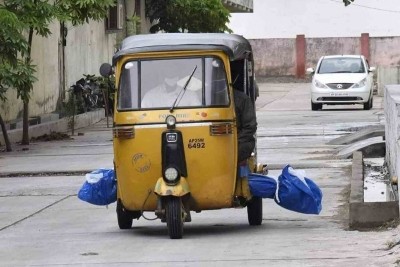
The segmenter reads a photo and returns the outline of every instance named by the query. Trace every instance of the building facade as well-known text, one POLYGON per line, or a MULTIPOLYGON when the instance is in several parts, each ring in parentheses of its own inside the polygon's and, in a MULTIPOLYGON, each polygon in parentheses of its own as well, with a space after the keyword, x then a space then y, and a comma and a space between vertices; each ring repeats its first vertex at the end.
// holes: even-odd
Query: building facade
MULTIPOLYGON (((124 37, 133 34, 148 33, 151 24, 145 16, 145 0, 130 1, 126 0, 118 0, 116 7, 111 10, 109 18, 105 21, 98 22, 94 21, 80 26, 65 25, 65 27, 58 22, 53 22, 50 27, 52 33, 47 39, 35 35, 33 39, 32 59, 37 68, 36 76, 38 80, 34 85, 29 106, 29 113, 31 117, 54 113, 66 99, 69 87, 86 74, 99 75, 99 68, 102 63, 111 61, 113 54, 124 37)), ((17 97, 15 90, 8 90, 7 95, 8 101, 0 104, 0 111, 4 120, 10 125, 10 122, 19 121, 22 116, 23 104, 17 97)), ((223 4, 232 12, 253 12, 253 0, 222 0, 223 4)))

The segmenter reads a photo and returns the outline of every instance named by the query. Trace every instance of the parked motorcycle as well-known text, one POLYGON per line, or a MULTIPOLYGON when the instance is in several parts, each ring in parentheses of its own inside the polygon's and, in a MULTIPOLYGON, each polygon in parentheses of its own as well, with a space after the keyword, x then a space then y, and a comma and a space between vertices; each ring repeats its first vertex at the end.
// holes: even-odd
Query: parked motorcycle
POLYGON ((77 109, 77 113, 83 113, 91 110, 95 108, 97 104, 97 98, 92 95, 92 88, 87 84, 86 79, 82 78, 75 82, 76 83, 70 87, 70 89, 75 98, 77 109))

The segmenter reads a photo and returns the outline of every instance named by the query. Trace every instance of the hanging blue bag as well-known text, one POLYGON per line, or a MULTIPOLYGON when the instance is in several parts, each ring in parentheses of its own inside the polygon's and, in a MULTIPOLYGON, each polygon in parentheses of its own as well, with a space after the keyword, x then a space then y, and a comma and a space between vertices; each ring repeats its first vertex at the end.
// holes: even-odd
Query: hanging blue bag
POLYGON ((109 205, 117 200, 117 189, 114 170, 112 169, 99 169, 85 175, 86 180, 80 189, 78 193, 78 198, 82 200, 91 204, 98 205, 109 205))
POLYGON ((319 214, 322 208, 321 204, 322 198, 322 192, 318 186, 310 179, 305 177, 305 173, 301 171, 294 170, 290 165, 286 165, 283 170, 281 174, 278 179, 278 185, 274 200, 277 204, 286 209, 306 214, 319 214))
POLYGON ((277 187, 277 183, 275 179, 264 175, 254 173, 250 173, 248 176, 248 180, 250 191, 253 196, 264 198, 269 198, 273 199, 274 198, 277 187))

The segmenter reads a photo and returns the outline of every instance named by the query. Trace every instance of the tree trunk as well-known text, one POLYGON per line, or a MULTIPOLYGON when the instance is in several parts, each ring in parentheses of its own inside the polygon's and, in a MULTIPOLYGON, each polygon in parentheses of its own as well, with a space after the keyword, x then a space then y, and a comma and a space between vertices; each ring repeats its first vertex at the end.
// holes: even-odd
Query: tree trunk
MULTIPOLYGON (((26 99, 22 99, 23 101, 23 128, 22 145, 29 145, 29 97, 26 99)), ((31 59, 31 52, 33 36, 33 31, 34 31, 33 27, 30 27, 29 31, 28 40, 28 51, 26 59, 26 64, 30 63, 31 59)), ((25 90, 29 90, 29 92, 31 88, 25 88, 25 90)), ((33 2, 36 3, 36 1, 33 2)))
POLYGON ((29 145, 29 108, 28 110, 29 105, 29 101, 24 101, 23 106, 23 128, 22 145, 29 145))
POLYGON ((5 124, 3 120, 1 114, 0 117, 0 123, 4 139, 5 143, 6 149, 7 152, 11 152, 12 150, 11 144, 9 140, 7 131, 5 125, 5 124))

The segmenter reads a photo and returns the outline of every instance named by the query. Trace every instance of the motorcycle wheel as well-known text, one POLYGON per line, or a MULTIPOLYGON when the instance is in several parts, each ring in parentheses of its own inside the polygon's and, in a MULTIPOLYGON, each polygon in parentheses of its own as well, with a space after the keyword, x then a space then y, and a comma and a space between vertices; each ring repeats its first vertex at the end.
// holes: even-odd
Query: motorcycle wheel
POLYGON ((166 219, 168 230, 169 235, 171 239, 181 239, 183 235, 184 213, 184 211, 182 207, 182 203, 180 198, 176 197, 168 197, 165 202, 166 215, 166 219))
POLYGON ((262 221, 263 210, 262 205, 262 198, 258 197, 254 197, 248 202, 247 207, 248 219, 249 225, 254 226, 261 225, 262 221))

